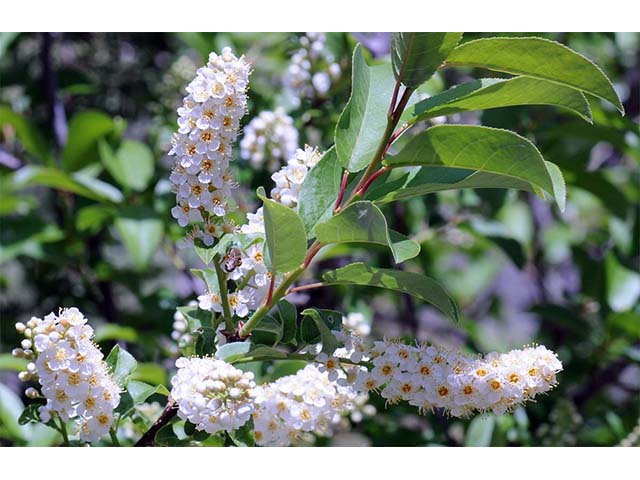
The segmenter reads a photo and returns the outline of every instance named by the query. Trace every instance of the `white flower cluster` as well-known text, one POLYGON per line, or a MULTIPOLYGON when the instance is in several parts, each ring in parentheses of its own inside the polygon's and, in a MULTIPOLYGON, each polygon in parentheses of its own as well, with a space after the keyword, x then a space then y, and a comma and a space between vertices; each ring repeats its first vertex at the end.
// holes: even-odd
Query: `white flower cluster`
POLYGON ((282 168, 271 176, 276 185, 271 191, 271 197, 276 201, 290 208, 296 208, 300 192, 303 184, 309 171, 318 163, 321 158, 320 152, 315 148, 305 146, 304 150, 298 149, 293 157, 287 161, 287 165, 282 168))
POLYGON ((369 354, 373 368, 369 371, 363 368, 356 371, 355 385, 359 390, 368 391, 377 390, 390 404, 404 400, 424 411, 443 407, 451 416, 465 417, 475 412, 491 411, 497 414, 502 414, 552 388, 556 385, 556 374, 563 368, 555 353, 542 346, 527 347, 521 350, 513 350, 505 354, 492 352, 484 356, 470 356, 427 345, 411 346, 389 341, 377 342, 369 354))
MULTIPOLYGON (((268 294, 271 275, 264 261, 264 220, 262 206, 253 214, 248 214, 248 223, 240 227, 239 232, 245 239, 232 249, 237 258, 228 269, 228 278, 244 287, 228 295, 229 304, 232 314, 242 318, 248 315, 250 311, 257 309, 265 300, 268 294)), ((272 175, 272 179, 276 182, 276 187, 271 192, 271 197, 276 201, 290 208, 296 208, 300 191, 303 183, 310 169, 317 164, 321 157, 317 149, 306 146, 304 150, 298 149, 294 157, 289 160, 288 164, 272 175)), ((223 312, 220 293, 214 289, 198 297, 199 308, 205 310, 223 312)), ((280 283, 281 279, 279 274, 275 281, 275 287, 280 283)))
MULTIPOLYGON (((110 430, 113 420, 113 412, 120 402, 120 389, 110 374, 101 352, 92 341, 93 329, 86 324, 87 320, 77 308, 68 308, 60 311, 58 315, 51 313, 43 319, 34 317, 25 325, 20 323, 16 324, 16 329, 27 337, 22 343, 23 350, 13 352, 18 356, 35 357, 35 363, 28 364, 26 375, 21 375, 22 380, 38 380, 47 403, 39 408, 40 419, 46 423, 57 415, 65 422, 73 418, 78 418, 76 424, 80 439, 89 442, 97 440, 110 430)), ((39 396, 32 389, 28 389, 30 398, 39 396)))
MULTIPOLYGON (((187 320, 183 314, 178 310, 174 314, 174 321, 172 325, 173 329, 171 334, 171 338, 175 341, 177 346, 181 348, 186 345, 190 343, 195 339, 189 330, 189 325, 187 320)), ((193 306, 197 305, 197 302, 193 301, 189 302, 188 306, 193 306)))
POLYGON ((341 415, 354 409, 357 393, 353 388, 341 385, 329 379, 328 373, 323 373, 315 365, 308 365, 303 369, 299 370, 296 374, 283 377, 271 383, 258 387, 253 418, 256 444, 262 446, 286 446, 297 443, 307 432, 325 436, 331 434, 332 426, 340 421, 341 415))
POLYGON ((298 132, 293 124, 293 119, 285 113, 284 109, 278 108, 274 111, 262 111, 257 117, 253 118, 243 130, 243 137, 240 144, 242 158, 249 161, 254 168, 260 168, 268 160, 268 169, 273 172, 283 163, 294 155, 298 146, 298 132))
POLYGON ((247 422, 254 410, 253 402, 256 391, 252 373, 246 373, 221 360, 208 357, 202 358, 193 357, 189 358, 181 357, 176 362, 178 371, 171 381, 172 385, 171 396, 178 404, 178 415, 181 419, 189 421, 195 425, 197 430, 203 430, 209 433, 214 433, 222 430, 229 431, 239 428, 247 422))
POLYGON ((171 211, 173 217, 177 219, 180 226, 184 227, 191 223, 204 223, 204 232, 197 226, 191 237, 202 236, 205 244, 209 245, 225 231, 220 225, 229 209, 230 191, 235 185, 228 168, 231 157, 232 144, 238 133, 241 117, 246 113, 248 78, 251 66, 242 57, 238 59, 229 47, 225 47, 220 55, 211 52, 207 65, 197 70, 196 78, 186 87, 188 94, 184 99, 182 107, 178 109, 178 131, 174 136, 169 154, 177 157, 170 178, 176 192, 176 205, 171 211))
POLYGON ((338 63, 335 63, 332 55, 326 52, 325 46, 326 40, 326 34, 317 32, 308 32, 300 38, 300 48, 291 57, 291 61, 285 73, 283 84, 293 93, 298 104, 302 98, 312 99, 325 97, 331 86, 331 81, 338 79, 341 75, 341 69, 338 63), (326 64, 326 68, 321 68, 326 64))

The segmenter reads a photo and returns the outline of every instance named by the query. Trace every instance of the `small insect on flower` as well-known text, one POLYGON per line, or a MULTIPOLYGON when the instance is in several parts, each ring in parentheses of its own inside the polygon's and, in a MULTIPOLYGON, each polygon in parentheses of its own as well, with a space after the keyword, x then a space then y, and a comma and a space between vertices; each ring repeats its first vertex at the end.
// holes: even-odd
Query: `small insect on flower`
POLYGON ((225 270, 229 273, 233 272, 234 270, 242 265, 242 252, 240 249, 233 247, 227 251, 222 260, 222 265, 225 270))

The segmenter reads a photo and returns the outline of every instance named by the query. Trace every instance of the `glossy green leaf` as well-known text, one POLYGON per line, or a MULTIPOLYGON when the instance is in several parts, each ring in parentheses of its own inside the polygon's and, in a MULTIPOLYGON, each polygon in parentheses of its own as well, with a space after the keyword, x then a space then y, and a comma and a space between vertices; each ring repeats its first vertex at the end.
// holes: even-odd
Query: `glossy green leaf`
POLYGON ((9 107, 4 105, 0 105, 0 129, 8 124, 12 126, 25 151, 37 159, 46 164, 52 163, 53 159, 49 148, 44 138, 39 130, 33 123, 23 116, 15 112, 9 107))
POLYGON ((607 290, 607 301, 612 310, 616 312, 622 312, 630 309, 637 305, 638 300, 640 297, 640 273, 626 268, 619 264, 613 253, 609 253, 606 258, 605 266, 606 268, 607 290))
POLYGON ((204 245, 200 239, 195 239, 194 244, 194 249, 199 257, 205 265, 209 265, 213 259, 216 253, 216 249, 212 246, 208 247, 209 246, 204 245))
POLYGON ((591 110, 588 102, 581 92, 574 89, 543 80, 529 77, 517 77, 509 79, 501 79, 493 78, 481 79, 458 85, 446 91, 421 101, 407 109, 404 116, 410 123, 439 116, 464 112, 522 105, 548 105, 557 106, 572 111, 588 122, 592 124, 591 110))
POLYGON ((118 183, 127 190, 142 191, 146 189, 153 176, 154 164, 154 158, 150 148, 141 142, 132 140, 124 140, 115 153, 106 141, 100 140, 98 143, 98 149, 102 163, 109 172, 118 183))
POLYGON ((471 421, 467 430, 465 438, 465 446, 482 447, 490 446, 495 424, 495 417, 492 415, 484 415, 482 416, 478 416, 471 421))
POLYGON ((322 351, 328 355, 332 354, 338 346, 339 342, 331 330, 336 328, 337 319, 341 320, 341 315, 337 312, 310 308, 302 311, 301 337, 304 342, 310 344, 320 341, 322 344, 322 351))
POLYGON ((125 385, 132 372, 136 368, 137 362, 133 356, 125 350, 116 345, 113 348, 107 357, 106 362, 115 380, 121 385, 125 385))
POLYGON ((491 174, 509 177, 531 184, 541 196, 545 191, 556 200, 560 209, 564 209, 565 196, 564 185, 559 169, 549 166, 535 146, 528 140, 510 131, 479 126, 459 125, 439 125, 431 128, 413 137, 397 155, 386 159, 384 163, 392 168, 410 166, 454 167, 475 170, 491 174))
POLYGON ((276 346, 281 342, 283 335, 283 324, 280 318, 275 316, 267 316, 261 320, 258 326, 252 331, 251 338, 252 343, 260 345, 276 346))
POLYGON ((428 277, 417 273, 397 270, 371 267, 364 263, 354 263, 325 273, 322 278, 327 285, 357 285, 370 286, 388 289, 411 295, 433 305, 449 317, 457 321, 459 320, 459 312, 455 302, 439 283, 428 277))
POLYGON ((276 307, 278 317, 282 320, 283 330, 281 342, 286 343, 295 342, 297 327, 297 311, 296 306, 284 299, 279 301, 276 307))
POLYGON ((361 45, 357 45, 354 50, 353 57, 352 94, 342 113, 337 125, 335 135, 335 147, 341 166, 352 172, 357 172, 363 169, 372 161, 387 126, 387 112, 389 108, 395 83, 391 70, 388 65, 368 66, 364 58, 361 45))
POLYGON ((8 387, 0 383, 0 427, 6 431, 12 440, 28 440, 29 430, 28 426, 19 424, 19 419, 24 409, 24 405, 19 397, 8 387))
POLYGON ((603 99, 613 104, 620 112, 624 113, 624 108, 610 81, 600 68, 582 55, 559 43, 547 39, 531 37, 520 38, 510 37, 498 37, 475 40, 461 45, 452 51, 447 60, 447 64, 453 66, 470 66, 519 75, 523 75, 553 82, 582 91, 603 99))
POLYGON ((67 143, 62 153, 62 162, 63 166, 66 171, 75 171, 93 162, 98 160, 97 156, 94 157, 95 148, 99 139, 103 138, 114 130, 114 122, 110 117, 99 111, 88 110, 79 113, 72 117, 69 123, 69 130, 67 143))
POLYGON ((134 262, 136 268, 140 271, 146 270, 151 260, 155 254, 162 240, 164 232, 164 225, 161 219, 152 211, 138 207, 132 207, 124 210, 122 215, 116 219, 114 224, 134 262))
POLYGON ((26 370, 26 367, 29 361, 23 358, 19 358, 15 357, 10 353, 0 353, 0 371, 9 371, 18 372, 26 370))
POLYGON ((445 60, 451 51, 456 47, 462 36, 462 32, 402 32, 393 34, 391 44, 391 54, 393 70, 395 77, 400 79, 402 84, 408 87, 415 88, 430 78, 445 60))
POLYGON ((291 209, 265 197, 263 192, 258 194, 264 204, 264 218, 266 243, 271 271, 285 273, 297 268, 303 263, 306 253, 306 235, 303 223, 299 216, 291 209))
POLYGON ((318 241, 324 244, 347 243, 373 243, 389 247, 397 264, 414 257, 419 253, 420 247, 417 243, 396 232, 390 235, 385 217, 379 209, 371 202, 362 201, 353 203, 342 211, 325 222, 316 225, 315 232, 318 241))
POLYGON ((169 396, 169 392, 164 385, 158 385, 154 386, 143 382, 132 380, 127 383, 126 388, 136 405, 142 403, 155 393, 159 393, 165 396, 169 396))
POLYGON ((301 189, 298 202, 298 212, 307 234, 311 239, 313 230, 316 224, 331 217, 337 199, 340 191, 342 174, 342 168, 337 155, 335 147, 331 147, 307 175, 301 189))
POLYGON ((218 348, 215 354, 215 357, 226 362, 231 363, 236 360, 245 357, 252 348, 252 344, 248 341, 238 342, 228 343, 223 345, 218 348))
POLYGON ((122 201, 124 197, 118 189, 107 183, 97 179, 81 173, 68 174, 60 170, 53 168, 34 166, 25 166, 14 173, 13 179, 14 187, 19 188, 31 185, 41 185, 63 191, 73 193, 97 201, 107 201, 117 203, 122 201))

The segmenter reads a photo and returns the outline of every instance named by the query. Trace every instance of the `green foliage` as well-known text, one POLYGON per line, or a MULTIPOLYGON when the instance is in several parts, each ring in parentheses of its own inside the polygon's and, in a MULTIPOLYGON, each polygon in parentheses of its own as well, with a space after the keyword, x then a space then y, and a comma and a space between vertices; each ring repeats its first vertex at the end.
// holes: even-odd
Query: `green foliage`
POLYGON ((125 385, 137 365, 137 362, 133 356, 125 350, 121 349, 119 345, 115 345, 107 357, 106 360, 107 365, 114 379, 121 385, 125 385))
POLYGON ((550 168, 534 145, 526 139, 510 131, 478 126, 444 125, 431 128, 413 138, 397 155, 385 160, 385 164, 391 167, 416 166, 444 166, 452 168, 464 168, 496 175, 505 176, 530 183, 537 192, 543 196, 542 189, 554 198, 562 211, 564 207, 566 194, 561 175, 550 168))
POLYGON ((300 341, 306 344, 322 343, 322 351, 330 356, 339 344, 330 330, 337 330, 341 326, 342 320, 342 315, 338 312, 330 310, 313 308, 302 311, 303 316, 299 331, 300 341))
POLYGON ((101 161, 105 167, 113 177, 125 190, 144 191, 147 187, 153 176, 154 163, 153 155, 150 149, 144 144, 140 142, 131 140, 124 140, 115 153, 106 141, 99 141, 98 146, 101 161))
POLYGON ((398 233, 389 230, 384 215, 372 202, 355 202, 336 215, 325 222, 316 225, 315 234, 318 240, 324 244, 343 243, 372 243, 387 246, 391 251, 396 263, 401 263, 414 257, 419 254, 420 248, 419 244, 398 233))
POLYGON ((62 161, 65 171, 76 171, 84 167, 97 160, 96 151, 97 141, 114 131, 115 125, 112 119, 104 113, 97 111, 84 111, 76 115, 70 120, 69 127, 68 141, 62 153, 62 161))
POLYGON ((146 270, 151 260, 162 240, 164 233, 164 226, 162 222, 153 211, 145 208, 127 207, 121 213, 115 221, 114 224, 135 264, 136 268, 140 271, 146 270))
POLYGON ((37 127, 26 118, 16 113, 7 106, 0 105, 0 128, 8 124, 13 128, 23 147, 27 152, 35 158, 46 164, 50 164, 53 160, 48 146, 37 127))
POLYGON ((513 38, 493 38, 481 39, 462 44, 452 51, 447 60, 447 64, 453 66, 466 65, 519 75, 524 75, 553 82, 586 92, 610 102, 623 114, 624 109, 610 81, 600 68, 584 57, 562 44, 545 39, 531 37, 513 38))
POLYGON ((326 151, 322 158, 311 170, 306 177, 301 190, 298 203, 298 213, 303 222, 308 237, 312 239, 314 227, 320 222, 328 220, 332 215, 336 199, 340 191, 342 172, 342 168, 337 155, 335 146, 326 151))
POLYGON ((523 76, 509 79, 488 78, 475 80, 455 86, 448 90, 416 103, 406 110, 404 117, 410 122, 414 122, 428 119, 443 115, 451 115, 456 113, 513 106, 528 105, 547 105, 556 106, 572 111, 588 122, 592 123, 591 109, 582 92, 547 81, 523 76))
POLYGON ((436 307, 449 317, 457 321, 460 317, 456 303, 437 282, 425 276, 416 273, 390 269, 382 269, 371 267, 363 263, 354 263, 341 268, 325 273, 322 278, 327 285, 363 285, 389 289, 408 294, 430 303, 436 307))
POLYGON ((415 88, 429 79, 441 65, 462 38, 462 33, 432 32, 403 32, 393 34, 391 44, 391 56, 394 75, 405 86, 415 88))
POLYGON ((293 210, 265 197, 264 192, 258 196, 263 200, 266 244, 268 255, 268 265, 273 272, 288 272, 297 268, 302 264, 306 254, 306 233, 301 219, 293 210))
POLYGON ((394 87, 394 79, 386 65, 369 66, 366 62, 360 44, 354 50, 352 67, 353 73, 351 98, 345 107, 336 126, 335 137, 335 148, 342 167, 352 172, 357 172, 365 168, 372 160, 387 126, 387 119, 386 115, 394 87))

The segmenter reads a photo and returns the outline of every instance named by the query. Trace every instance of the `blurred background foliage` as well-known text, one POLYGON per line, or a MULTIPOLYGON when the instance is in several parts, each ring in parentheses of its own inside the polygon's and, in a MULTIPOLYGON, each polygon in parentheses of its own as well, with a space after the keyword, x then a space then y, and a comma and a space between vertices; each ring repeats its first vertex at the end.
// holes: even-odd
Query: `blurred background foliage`
MULTIPOLYGON (((175 248, 184 232, 169 215, 175 196, 170 192, 168 150, 184 88, 211 51, 230 45, 254 64, 246 124, 261 111, 283 106, 293 118, 301 141, 325 149, 331 146, 335 124, 350 92, 350 52, 360 40, 375 61, 388 62, 389 34, 327 34, 325 47, 343 72, 324 98, 291 102, 283 88, 282 76, 299 44, 300 33, 73 34, 2 34, 0 45, 0 445, 48 445, 58 443, 57 433, 42 426, 17 424, 25 400, 17 374, 25 364, 9 354, 18 342, 13 323, 44 315, 60 306, 78 306, 97 330, 96 339, 105 352, 119 341, 141 362, 136 379, 168 385, 178 348, 171 336, 175 308, 195 298, 204 286, 188 269, 202 265, 192 250, 175 248)), ((409 405, 384 406, 382 398, 370 398, 379 414, 351 421, 332 439, 319 439, 318 445, 612 445, 638 443, 640 407, 640 131, 640 35, 636 33, 535 34, 561 41, 594 61, 611 77, 627 111, 624 118, 598 101, 592 101, 593 126, 568 113, 544 107, 515 107, 457 114, 441 121, 509 128, 533 140, 547 159, 560 165, 569 187, 566 213, 524 191, 470 190, 437 193, 384 207, 391 228, 413 236, 423 246, 420 255, 403 267, 422 271, 444 283, 463 309, 463 319, 456 325, 413 299, 375 290, 327 289, 295 296, 297 303, 364 313, 375 337, 407 336, 473 352, 503 351, 535 341, 557 351, 564 365, 557 388, 536 403, 501 417, 486 415, 470 420, 448 419, 439 414, 421 416, 409 405)), ((256 209, 255 187, 271 187, 270 173, 249 168, 236 149, 237 200, 244 212, 256 209)), ((342 246, 326 251, 316 269, 336 268, 355 258, 380 266, 390 266, 387 253, 342 246)), ((426 85, 429 95, 489 72, 446 69, 426 85)), ((160 411, 151 403, 147 419, 132 427, 132 436, 160 411)), ((466 34, 467 40, 498 34, 466 34)))

